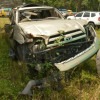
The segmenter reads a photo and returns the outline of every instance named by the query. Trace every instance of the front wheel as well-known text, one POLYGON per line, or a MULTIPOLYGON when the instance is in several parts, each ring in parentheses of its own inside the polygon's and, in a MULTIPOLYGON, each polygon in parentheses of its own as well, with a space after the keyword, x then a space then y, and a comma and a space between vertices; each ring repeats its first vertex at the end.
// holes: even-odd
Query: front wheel
POLYGON ((95 24, 93 22, 89 22, 88 25, 93 26, 91 27, 95 28, 95 24))
POLYGON ((2 19, 3 18, 6 16, 2 15, 2 19))
POLYGON ((97 53, 96 58, 96 63, 98 75, 100 76, 100 49, 97 53))

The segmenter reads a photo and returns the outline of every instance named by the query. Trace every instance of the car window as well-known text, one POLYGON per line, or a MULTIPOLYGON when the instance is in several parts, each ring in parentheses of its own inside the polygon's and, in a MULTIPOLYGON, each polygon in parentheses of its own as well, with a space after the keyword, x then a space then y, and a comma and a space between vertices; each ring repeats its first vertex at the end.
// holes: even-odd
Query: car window
POLYGON ((79 13, 74 17, 81 17, 83 13, 79 13))
POLYGON ((3 10, 0 10, 0 14, 2 11, 3 10))
POLYGON ((23 20, 27 21, 25 20, 26 18, 30 20, 39 19, 48 19, 52 18, 50 19, 55 18, 56 19, 57 18, 61 18, 58 13, 56 13, 55 9, 38 9, 40 8, 36 9, 26 10, 20 12, 20 14, 19 19, 20 17, 19 21, 25 21, 23 20))
POLYGON ((95 13, 91 13, 91 17, 95 17, 97 15, 95 13))
POLYGON ((90 13, 84 13, 83 17, 90 17, 90 13))

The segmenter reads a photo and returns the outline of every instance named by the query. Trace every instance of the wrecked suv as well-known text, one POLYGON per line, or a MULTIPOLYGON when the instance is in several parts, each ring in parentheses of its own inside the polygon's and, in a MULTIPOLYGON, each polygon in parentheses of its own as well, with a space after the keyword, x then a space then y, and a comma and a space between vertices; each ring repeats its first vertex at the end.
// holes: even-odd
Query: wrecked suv
POLYGON ((63 17, 56 8, 48 6, 30 5, 26 5, 24 6, 16 7, 11 11, 9 16, 11 23, 5 25, 5 30, 9 37, 10 43, 10 52, 13 52, 9 55, 14 55, 20 60, 25 62, 29 62, 36 61, 39 63, 43 63, 46 61, 51 63, 55 66, 61 71, 66 71, 76 66, 77 65, 93 56, 98 51, 99 47, 99 41, 95 32, 94 28, 91 26, 87 25, 87 22, 84 20, 68 20, 63 17))

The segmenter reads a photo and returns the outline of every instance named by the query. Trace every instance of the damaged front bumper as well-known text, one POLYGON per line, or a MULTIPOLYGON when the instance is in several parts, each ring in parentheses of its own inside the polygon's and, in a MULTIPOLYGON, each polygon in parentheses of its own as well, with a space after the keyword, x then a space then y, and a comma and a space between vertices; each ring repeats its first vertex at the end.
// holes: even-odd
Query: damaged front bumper
MULTIPOLYGON (((44 63, 46 61, 50 62, 54 65, 61 71, 66 71, 78 65, 84 61, 88 59, 94 55, 98 51, 99 47, 99 41, 95 31, 90 25, 90 27, 86 26, 88 27, 85 27, 86 32, 85 33, 81 33, 76 31, 74 33, 74 31, 66 33, 66 35, 73 37, 70 39, 72 40, 65 42, 67 41, 62 42, 62 44, 57 46, 51 46, 49 49, 49 47, 46 49, 40 51, 36 50, 37 51, 39 52, 34 52, 33 54, 35 58, 33 58, 38 60, 36 61, 42 61, 44 63), (73 36, 74 35, 76 36, 73 36)), ((53 43, 52 41, 52 45, 54 45, 53 43)), ((54 36, 51 37, 54 38, 54 36)), ((56 39, 56 36, 55 37, 56 39)))
POLYGON ((96 35, 96 34, 95 32, 95 36, 93 44, 89 47, 80 53, 74 56, 69 59, 66 60, 59 63, 55 63, 54 65, 61 71, 66 71, 78 65, 84 61, 88 59, 94 55, 95 54, 96 54, 99 48, 99 41, 96 35))

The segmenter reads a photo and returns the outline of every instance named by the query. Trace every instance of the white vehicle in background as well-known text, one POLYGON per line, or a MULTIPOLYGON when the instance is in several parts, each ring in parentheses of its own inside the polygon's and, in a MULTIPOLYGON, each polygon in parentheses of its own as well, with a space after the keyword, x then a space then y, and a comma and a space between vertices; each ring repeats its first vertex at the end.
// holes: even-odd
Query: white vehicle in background
POLYGON ((99 26, 100 26, 100 12, 87 11, 83 11, 78 13, 74 16, 68 16, 67 18, 68 20, 75 19, 80 19, 87 20, 88 24, 94 26, 92 27, 99 26))

